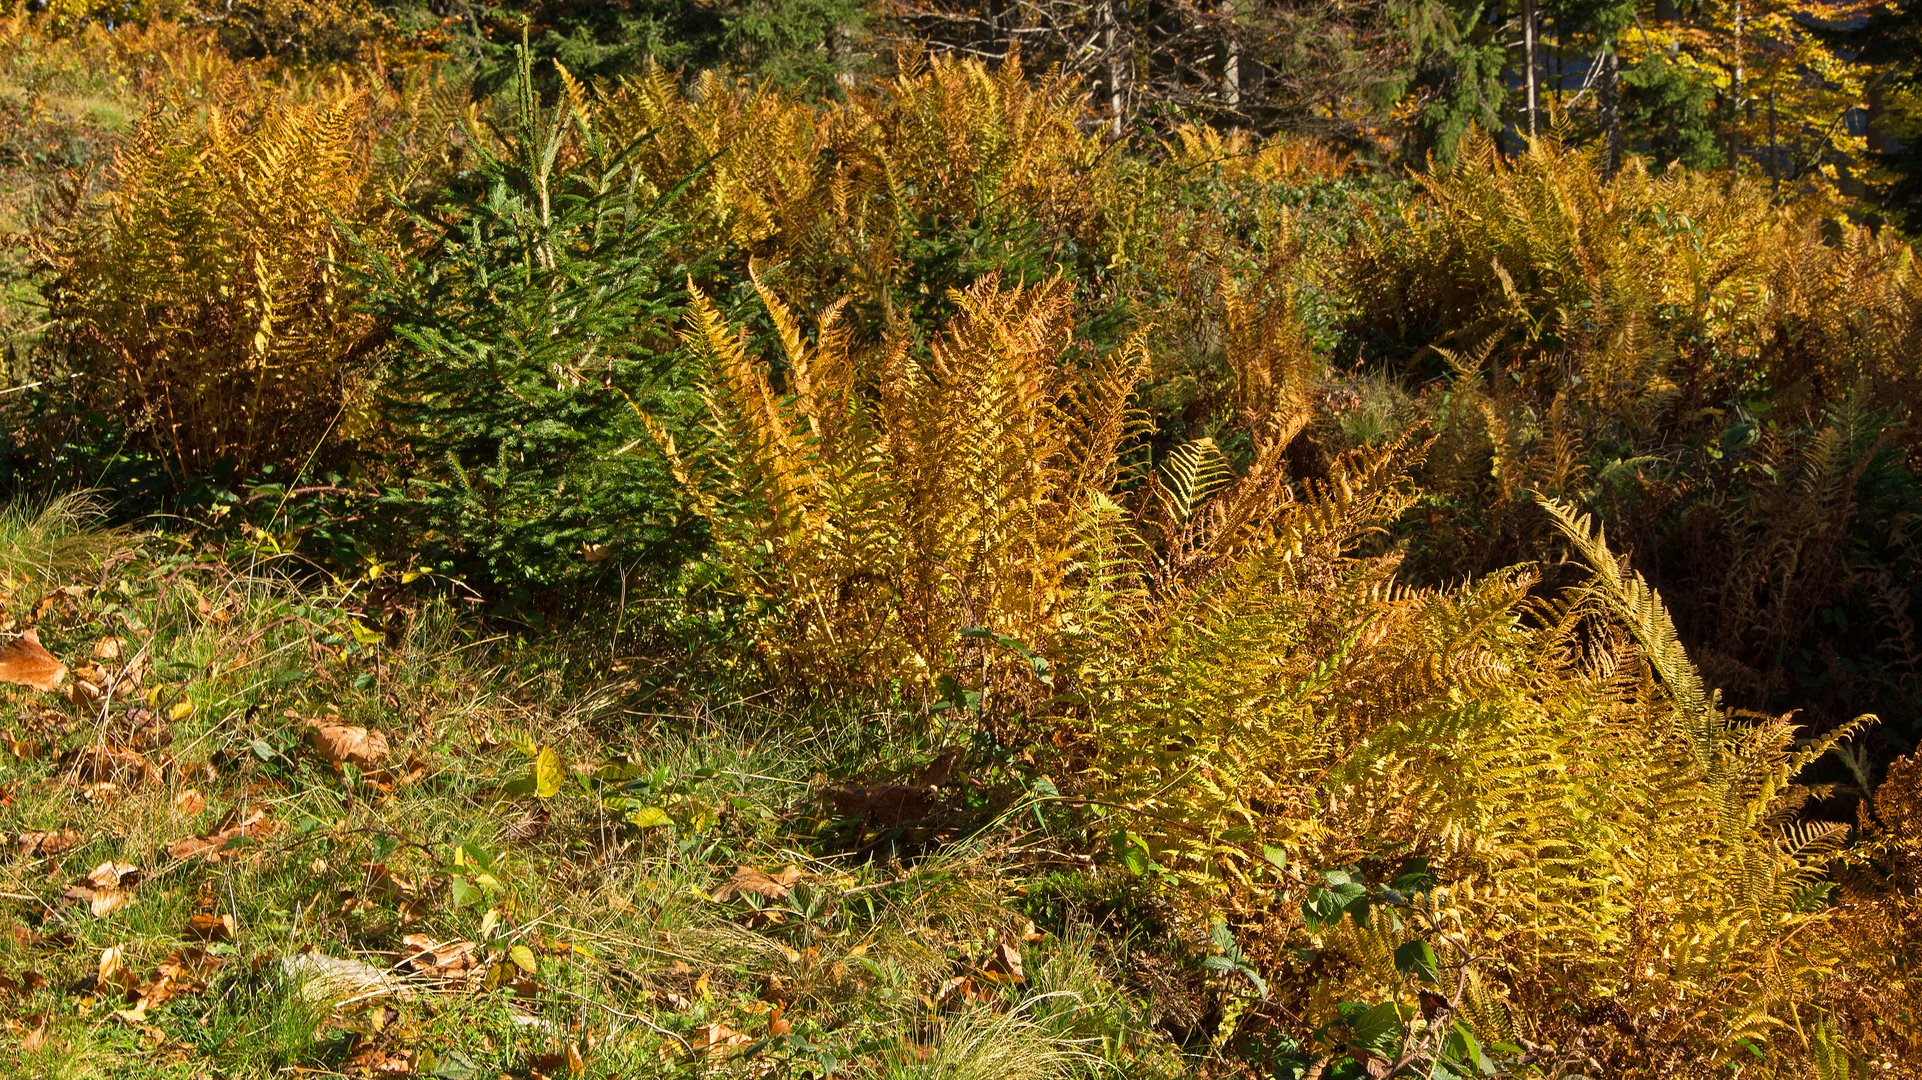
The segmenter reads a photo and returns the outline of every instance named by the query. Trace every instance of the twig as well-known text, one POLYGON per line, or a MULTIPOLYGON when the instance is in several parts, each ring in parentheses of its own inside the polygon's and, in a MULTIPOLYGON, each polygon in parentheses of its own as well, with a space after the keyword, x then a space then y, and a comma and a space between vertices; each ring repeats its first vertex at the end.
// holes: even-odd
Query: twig
POLYGON ((688 1055, 693 1055, 695 1051, 692 1045, 682 1036, 664 1028, 644 1016, 624 1012, 568 989, 555 987, 553 991, 603 1010, 611 1015, 639 1023, 658 1034, 676 1041, 688 1055))

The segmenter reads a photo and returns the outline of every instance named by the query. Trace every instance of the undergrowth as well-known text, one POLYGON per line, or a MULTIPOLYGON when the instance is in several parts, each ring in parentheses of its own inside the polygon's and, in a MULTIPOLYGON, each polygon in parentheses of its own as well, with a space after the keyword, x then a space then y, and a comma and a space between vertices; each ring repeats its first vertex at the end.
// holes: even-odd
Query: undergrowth
POLYGON ((1912 248, 1780 187, 1541 139, 1481 139, 1404 177, 1370 169, 1365 149, 1160 120, 1136 132, 1101 123, 1073 75, 919 52, 833 93, 644 65, 609 79, 534 59, 547 30, 530 26, 511 69, 412 46, 379 7, 287 0, 111 31, 89 3, 0 20, 0 166, 4 453, 0 521, 0 1026, 28 1076, 168 1076, 1455 1077, 1901 1075, 1916 1052, 1916 767, 1922 495, 1913 364, 1922 318, 1912 248))

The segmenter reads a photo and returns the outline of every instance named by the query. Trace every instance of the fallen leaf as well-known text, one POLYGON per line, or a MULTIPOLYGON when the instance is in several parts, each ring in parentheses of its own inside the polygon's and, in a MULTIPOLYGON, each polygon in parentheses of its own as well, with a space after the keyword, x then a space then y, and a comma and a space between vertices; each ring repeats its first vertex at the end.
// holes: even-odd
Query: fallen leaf
POLYGON ((99 888, 129 886, 138 880, 140 870, 136 865, 107 861, 94 868, 87 876, 86 882, 99 888))
POLYGON ((82 881, 64 892, 65 898, 86 903, 94 917, 103 917, 131 902, 131 890, 140 878, 141 870, 135 865, 108 861, 98 866, 82 881))
POLYGON ((29 1053, 37 1052, 46 1046, 49 1040, 48 1028, 45 1020, 41 1019, 36 1026, 23 1037, 20 1045, 22 1050, 29 1053))
POLYGON ((951 747, 945 750, 924 768, 918 778, 918 785, 924 787, 939 787, 949 785, 954 779, 963 755, 963 747, 951 747))
POLYGON ((970 976, 956 976, 945 979, 929 1002, 936 1007, 943 1007, 964 1002, 976 996, 973 980, 970 976))
POLYGON ((90 743, 68 756, 77 779, 86 783, 113 782, 149 782, 161 779, 161 769, 141 753, 123 748, 90 743))
POLYGON ((232 913, 223 913, 216 915, 210 912, 203 912, 193 915, 189 922, 188 933, 193 936, 205 941, 232 941, 236 933, 236 924, 232 913))
POLYGON ((71 849, 79 844, 80 836, 76 831, 69 829, 56 832, 32 832, 19 834, 14 838, 22 857, 49 856, 58 854, 71 849))
POLYGON ((411 900, 417 895, 419 888, 417 883, 392 873, 385 863, 365 863, 367 885, 370 891, 385 899, 403 901, 411 900))
POLYGON ((870 786, 864 785, 828 789, 823 792, 824 799, 840 816, 862 819, 887 828, 926 818, 934 809, 935 788, 896 784, 870 786))
POLYGON ((0 646, 0 682, 12 683, 50 692, 56 690, 67 674, 67 667, 54 658, 41 644, 34 629, 29 628, 20 635, 0 646))
POLYGON ((762 871, 746 866, 739 866, 732 878, 714 891, 712 898, 718 902, 724 902, 742 894, 751 894, 770 900, 785 899, 802 876, 802 870, 790 863, 776 875, 770 875, 762 871))
POLYGON ((139 990, 139 1000, 144 1007, 153 1008, 177 996, 197 992, 205 988, 207 976, 224 963, 220 958, 209 954, 203 947, 189 947, 175 952, 158 966, 146 986, 139 990))
POLYGON ((523 842, 537 838, 546 828, 550 819, 549 813, 545 808, 537 806, 531 808, 507 826, 504 834, 506 839, 512 842, 523 842))
POLYGON ((1019 944, 1004 937, 991 953, 981 973, 985 978, 996 982, 1019 983, 1025 981, 1023 959, 1019 944))
POLYGON ((104 993, 128 989, 132 984, 134 975, 124 960, 124 946, 116 945, 103 950, 98 962, 94 987, 97 992, 104 993))
POLYGON ((92 652, 94 657, 101 660, 116 660, 122 655, 123 641, 116 637, 104 637, 95 642, 92 652))
POLYGON ((199 814, 205 807, 206 801, 203 795, 196 789, 190 788, 182 791, 176 795, 172 801, 172 808, 175 814, 183 816, 190 816, 199 814))
POLYGON ((167 852, 172 859, 187 859, 201 857, 210 862, 217 861, 242 841, 254 839, 271 832, 273 827, 264 810, 256 809, 207 836, 185 838, 168 845, 167 852))
POLYGON ((371 769, 388 754, 389 748, 387 737, 383 733, 362 727, 334 725, 310 721, 309 744, 328 763, 338 766, 344 763, 351 763, 362 769, 371 769))
POLYGON ((697 1027, 689 1044, 696 1052, 708 1053, 747 1044, 753 1041, 752 1037, 731 1028, 717 1021, 697 1027))
POLYGON ((73 704, 82 708, 91 708, 104 698, 106 692, 93 681, 83 677, 77 677, 69 691, 69 697, 73 704))
POLYGON ((404 961, 417 974, 444 983, 465 982, 478 975, 477 943, 469 940, 438 942, 426 935, 416 934, 406 936, 403 941, 411 951, 404 961))

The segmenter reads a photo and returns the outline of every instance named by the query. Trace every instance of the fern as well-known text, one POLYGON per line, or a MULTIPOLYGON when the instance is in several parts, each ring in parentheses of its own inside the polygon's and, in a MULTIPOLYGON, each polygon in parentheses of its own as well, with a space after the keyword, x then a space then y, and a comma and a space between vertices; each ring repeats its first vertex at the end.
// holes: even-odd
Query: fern
POLYGON ((41 248, 42 266, 51 274, 50 313, 78 393, 107 412, 126 417, 141 440, 178 474, 198 475, 219 467, 298 463, 317 449, 346 408, 342 372, 375 341, 373 322, 355 310, 356 292, 337 267, 346 244, 338 222, 370 226, 377 217, 369 159, 369 96, 350 85, 306 97, 234 68, 205 85, 181 78, 153 101, 116 157, 111 182, 99 199, 84 204, 41 248))
POLYGON ((1609 551, 1601 526, 1591 524, 1591 518, 1553 500, 1544 499, 1540 502, 1564 537, 1574 545, 1593 574, 1592 585, 1629 628, 1646 662, 1651 666, 1674 701, 1699 763, 1707 766, 1720 755, 1727 724, 1694 667, 1659 596, 1642 577, 1609 551))

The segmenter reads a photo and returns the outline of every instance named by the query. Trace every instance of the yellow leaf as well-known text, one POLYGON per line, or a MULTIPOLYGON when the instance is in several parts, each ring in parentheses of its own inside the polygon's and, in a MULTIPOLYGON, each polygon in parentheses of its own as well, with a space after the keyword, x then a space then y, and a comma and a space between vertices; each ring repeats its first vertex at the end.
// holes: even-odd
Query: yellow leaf
POLYGON ((561 789, 565 773, 565 767, 559 755, 550 747, 542 747, 535 759, 533 766, 535 793, 539 798, 551 798, 558 794, 561 789))
POLYGON ((537 971, 537 958, 531 949, 525 945, 514 945, 509 952, 509 958, 517 968, 526 974, 531 975, 537 971))

